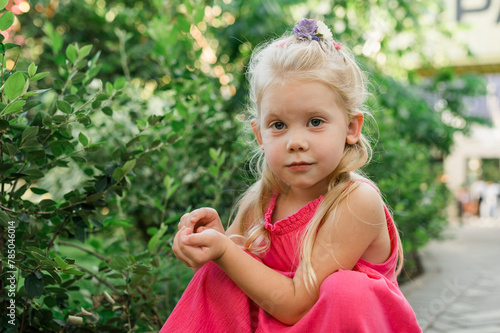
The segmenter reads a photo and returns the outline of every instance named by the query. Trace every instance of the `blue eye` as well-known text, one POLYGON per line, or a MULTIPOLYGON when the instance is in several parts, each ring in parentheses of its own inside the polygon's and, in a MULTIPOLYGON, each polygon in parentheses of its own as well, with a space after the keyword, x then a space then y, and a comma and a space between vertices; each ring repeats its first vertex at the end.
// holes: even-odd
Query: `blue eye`
POLYGON ((281 130, 285 128, 285 124, 282 122, 276 122, 274 123, 273 123, 271 127, 275 128, 273 129, 281 130))
POLYGON ((310 120, 309 124, 314 127, 318 127, 319 126, 324 122, 320 119, 315 118, 311 120, 310 120))

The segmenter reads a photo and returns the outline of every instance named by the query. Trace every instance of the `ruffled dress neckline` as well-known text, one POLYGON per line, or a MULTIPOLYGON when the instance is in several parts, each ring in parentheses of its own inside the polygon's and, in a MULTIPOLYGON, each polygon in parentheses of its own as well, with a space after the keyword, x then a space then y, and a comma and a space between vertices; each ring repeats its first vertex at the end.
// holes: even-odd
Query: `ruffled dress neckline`
POLYGON ((272 216, 276 203, 279 193, 274 194, 270 201, 269 207, 265 215, 265 219, 264 226, 267 230, 273 234, 285 234, 291 232, 308 223, 314 214, 317 208, 321 202, 324 197, 322 195, 314 200, 311 201, 306 205, 302 207, 295 213, 275 222, 273 225, 272 220, 272 216))

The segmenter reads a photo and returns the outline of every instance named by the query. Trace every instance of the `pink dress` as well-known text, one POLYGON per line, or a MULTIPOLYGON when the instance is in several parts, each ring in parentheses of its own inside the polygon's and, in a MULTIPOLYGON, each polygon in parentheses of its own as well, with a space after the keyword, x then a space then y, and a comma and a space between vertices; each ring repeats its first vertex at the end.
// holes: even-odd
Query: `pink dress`
MULTIPOLYGON (((268 314, 247 297, 231 279, 213 262, 206 263, 195 275, 175 308, 159 333, 174 332, 188 333, 193 332, 273 332, 299 333, 306 332, 421 332, 413 310, 399 289, 395 275, 395 269, 397 261, 397 243, 396 232, 391 215, 384 206, 388 228, 391 238, 392 253, 388 260, 381 264, 376 264, 360 259, 352 270, 339 270, 325 279, 320 288, 319 299, 306 315, 292 326, 284 324, 268 314)), ((318 198, 302 208, 294 214, 272 224, 271 219, 277 196, 276 194, 272 199, 265 217, 265 228, 271 233, 271 245, 269 250, 260 262, 289 277, 293 277, 299 263, 297 257, 298 241, 316 210, 323 197, 318 198)))

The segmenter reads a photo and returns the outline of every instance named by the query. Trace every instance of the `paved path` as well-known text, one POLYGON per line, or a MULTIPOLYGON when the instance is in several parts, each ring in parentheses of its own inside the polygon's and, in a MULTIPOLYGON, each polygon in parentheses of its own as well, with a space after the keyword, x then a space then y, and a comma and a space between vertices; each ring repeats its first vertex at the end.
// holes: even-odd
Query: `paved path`
POLYGON ((416 314, 420 325, 424 333, 435 333, 439 332, 454 333, 500 333, 500 220, 485 220, 471 219, 462 226, 454 225, 450 227, 445 234, 447 239, 443 241, 433 241, 421 250, 423 264, 426 271, 423 275, 401 286, 403 292, 412 306, 416 314))

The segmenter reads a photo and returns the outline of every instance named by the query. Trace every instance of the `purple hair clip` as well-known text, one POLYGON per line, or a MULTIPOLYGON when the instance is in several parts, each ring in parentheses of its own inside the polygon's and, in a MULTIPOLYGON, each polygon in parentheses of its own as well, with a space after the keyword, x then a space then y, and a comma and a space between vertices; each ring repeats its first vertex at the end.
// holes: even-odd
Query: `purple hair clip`
POLYGON ((314 19, 310 19, 304 18, 298 22, 294 27, 294 32, 297 37, 303 40, 313 40, 319 41, 322 36, 318 36, 317 34, 318 26, 317 21, 314 19))
POLYGON ((333 36, 331 31, 322 21, 318 21, 314 19, 303 18, 294 26, 293 30, 297 38, 304 40, 315 40, 319 42, 321 40, 331 40, 336 50, 341 50, 342 43, 337 43, 333 40, 333 36))

